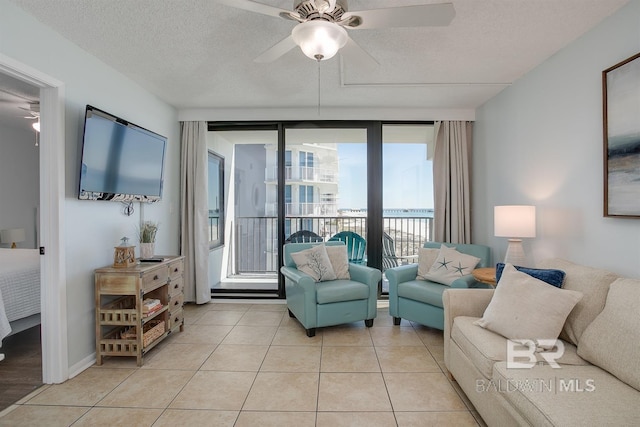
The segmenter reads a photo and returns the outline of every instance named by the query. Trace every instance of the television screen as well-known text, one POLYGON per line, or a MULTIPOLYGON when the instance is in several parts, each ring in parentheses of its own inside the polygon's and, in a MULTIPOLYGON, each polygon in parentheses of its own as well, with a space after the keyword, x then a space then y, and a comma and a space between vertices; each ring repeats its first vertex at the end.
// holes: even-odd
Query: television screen
POLYGON ((163 187, 163 172, 166 138, 91 106, 87 104, 85 117, 81 167, 79 185, 79 199, 92 200, 137 201, 153 202, 161 199, 163 187))

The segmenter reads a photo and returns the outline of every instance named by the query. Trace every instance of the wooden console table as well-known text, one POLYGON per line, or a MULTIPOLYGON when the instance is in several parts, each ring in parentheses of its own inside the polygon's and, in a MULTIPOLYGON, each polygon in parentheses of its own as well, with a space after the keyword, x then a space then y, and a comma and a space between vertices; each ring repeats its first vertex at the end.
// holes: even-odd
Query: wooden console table
POLYGON ((183 304, 184 300, 183 287, 184 256, 165 256, 161 262, 144 262, 125 268, 104 267, 95 270, 96 343, 96 364, 101 366, 104 356, 136 356, 138 366, 142 366, 144 355, 171 333, 177 330, 184 331, 183 304), (163 306, 150 313, 145 313, 142 302, 146 299, 158 299, 163 306))

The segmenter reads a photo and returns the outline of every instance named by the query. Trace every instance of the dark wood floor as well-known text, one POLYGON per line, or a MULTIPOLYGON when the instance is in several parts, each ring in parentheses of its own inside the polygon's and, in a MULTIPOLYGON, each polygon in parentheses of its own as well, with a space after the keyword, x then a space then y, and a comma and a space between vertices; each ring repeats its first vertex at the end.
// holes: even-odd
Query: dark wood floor
POLYGON ((5 359, 0 362, 0 411, 6 408, 42 385, 42 367, 40 326, 39 325, 3 339, 0 353, 5 353, 5 359))

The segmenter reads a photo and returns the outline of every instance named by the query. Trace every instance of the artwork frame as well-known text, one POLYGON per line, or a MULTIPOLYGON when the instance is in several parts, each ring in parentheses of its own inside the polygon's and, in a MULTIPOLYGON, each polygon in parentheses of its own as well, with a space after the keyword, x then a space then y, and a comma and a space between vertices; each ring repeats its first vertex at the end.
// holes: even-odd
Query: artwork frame
POLYGON ((604 190, 604 217, 640 218, 640 56, 640 52, 616 64, 602 72, 603 102, 603 130, 604 190))

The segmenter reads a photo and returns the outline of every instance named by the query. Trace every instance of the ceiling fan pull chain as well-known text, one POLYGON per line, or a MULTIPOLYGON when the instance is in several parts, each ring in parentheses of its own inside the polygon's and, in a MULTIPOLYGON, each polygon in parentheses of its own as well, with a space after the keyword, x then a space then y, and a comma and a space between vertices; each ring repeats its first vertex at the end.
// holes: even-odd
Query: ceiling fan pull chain
POLYGON ((317 61, 318 77, 318 100, 317 111, 319 117, 320 115, 320 98, 321 94, 320 71, 320 65, 321 61, 319 60, 317 61))

